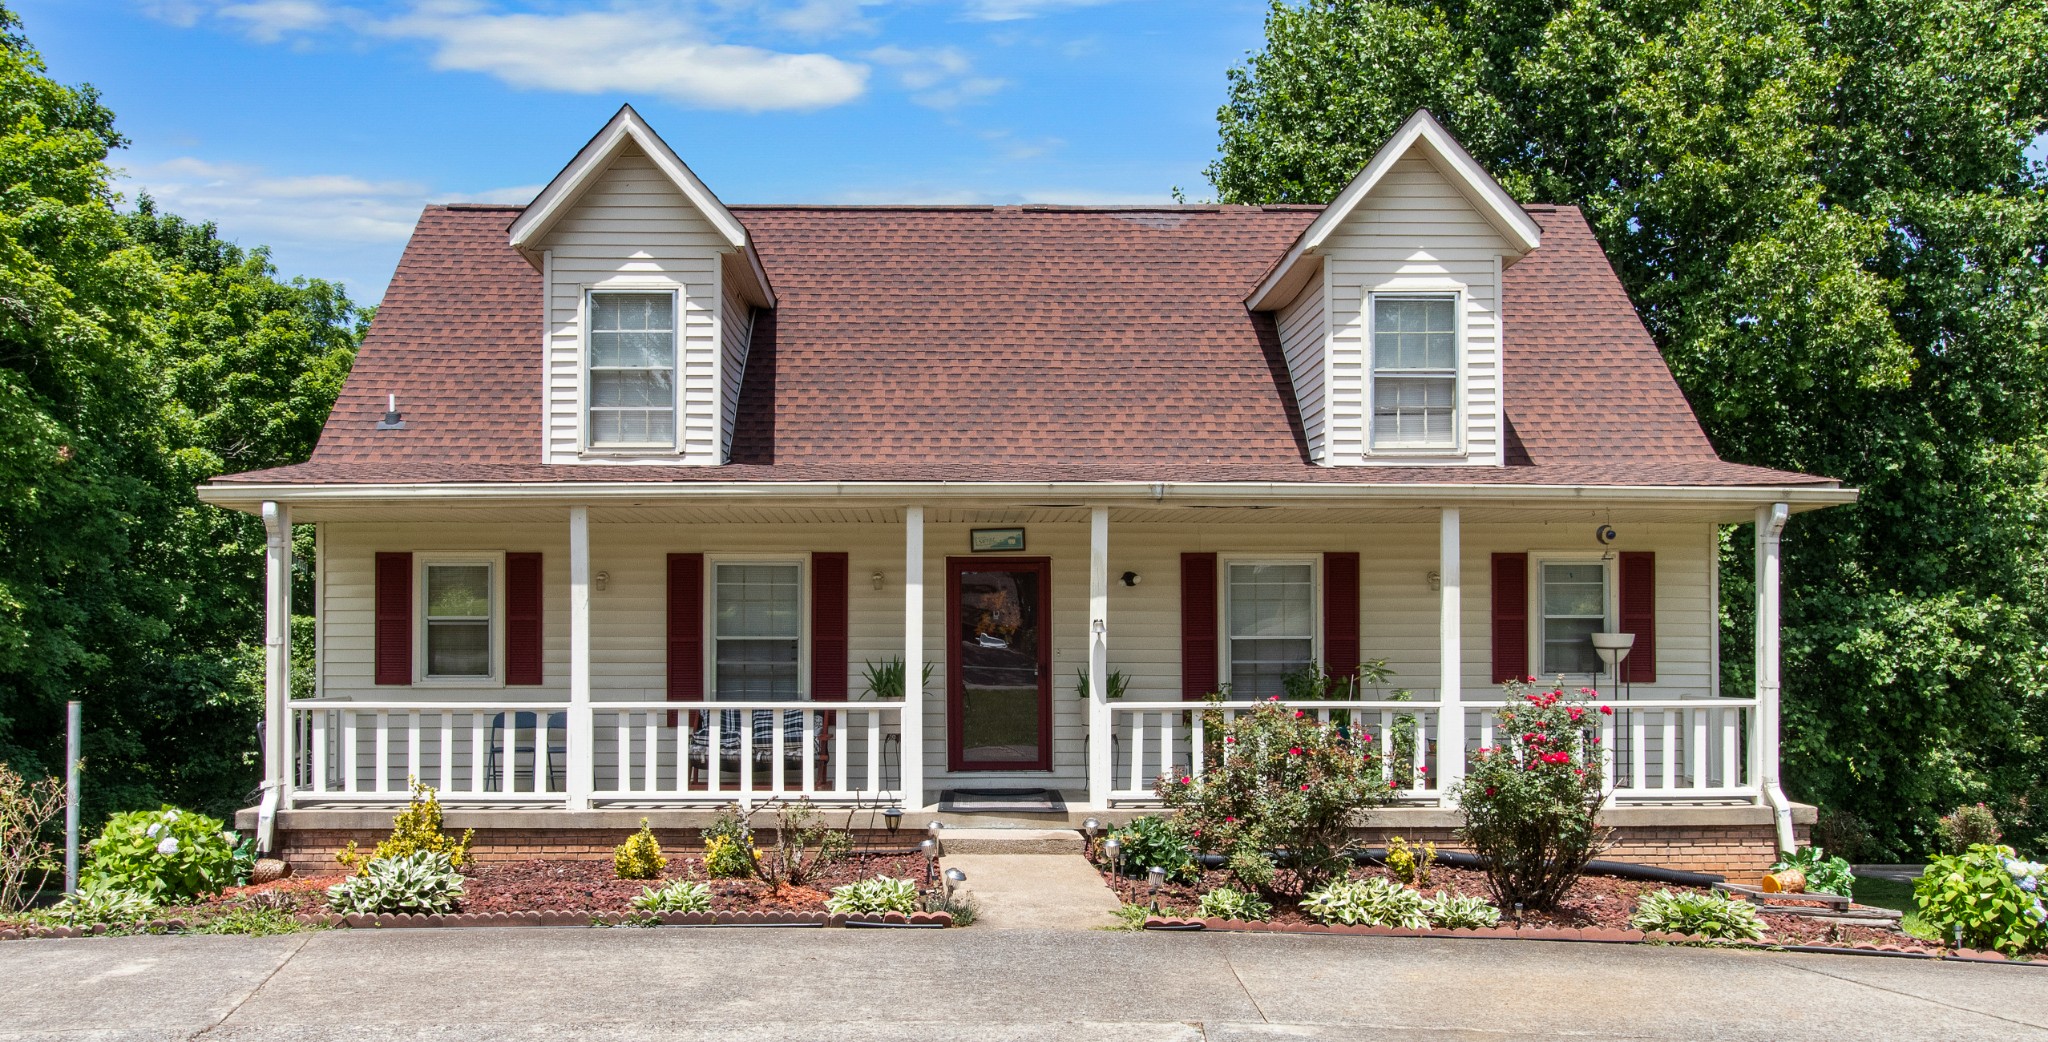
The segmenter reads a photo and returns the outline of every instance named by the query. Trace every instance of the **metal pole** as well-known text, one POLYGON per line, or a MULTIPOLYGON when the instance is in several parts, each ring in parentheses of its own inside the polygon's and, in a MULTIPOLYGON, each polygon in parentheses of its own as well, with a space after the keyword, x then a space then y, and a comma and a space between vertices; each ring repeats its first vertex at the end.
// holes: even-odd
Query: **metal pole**
POLYGON ((66 793, 65 890, 67 894, 76 892, 78 880, 79 828, 79 782, 78 769, 81 739, 81 703, 76 700, 67 702, 66 793))

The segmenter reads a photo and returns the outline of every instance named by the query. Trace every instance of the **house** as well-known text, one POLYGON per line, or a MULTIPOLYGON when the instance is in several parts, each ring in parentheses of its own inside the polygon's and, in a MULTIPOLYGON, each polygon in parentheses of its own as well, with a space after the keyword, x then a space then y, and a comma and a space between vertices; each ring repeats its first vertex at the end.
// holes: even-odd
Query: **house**
POLYGON ((1539 675, 1598 687, 1620 710, 1607 721, 1619 856, 1700 868, 1760 866, 1811 817, 1778 787, 1778 540, 1790 514, 1854 500, 1836 481, 1718 459, 1577 209, 1515 203, 1427 111, 1411 117, 1332 204, 1317 206, 729 206, 628 107, 617 114, 528 206, 436 205, 425 211, 310 461, 208 482, 205 501, 263 516, 270 530, 264 803, 241 816, 274 849, 305 859, 383 829, 412 777, 440 789, 452 825, 476 827, 486 857, 537 848, 600 854, 643 817, 680 830, 726 802, 800 796, 869 816, 890 805, 924 816, 1065 822, 1142 812, 1158 774, 1199 768, 1216 719, 1188 703, 1288 695, 1287 678, 1311 663, 1339 676, 1383 660, 1389 678, 1302 708, 1339 719, 1417 766, 1374 829, 1447 839, 1458 815, 1440 796, 1491 732, 1503 678, 1539 675), (1759 573, 1756 690, 1721 690, 1717 543, 1725 525, 1754 522, 1759 573), (292 526, 316 531, 315 690, 287 691, 292 526), (1631 645, 1612 668, 1595 642, 1631 645), (1035 793, 1007 815, 1006 789, 1035 793))

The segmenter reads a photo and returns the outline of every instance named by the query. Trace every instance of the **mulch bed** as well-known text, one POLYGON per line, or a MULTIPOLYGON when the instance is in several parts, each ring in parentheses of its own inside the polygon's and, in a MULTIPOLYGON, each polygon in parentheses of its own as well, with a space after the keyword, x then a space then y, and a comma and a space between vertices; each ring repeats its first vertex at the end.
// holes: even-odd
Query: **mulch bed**
MULTIPOLYGON (((1527 930, 1574 931, 1632 931, 1629 922, 1639 896, 1659 890, 1701 890, 1693 887, 1604 876, 1585 875, 1554 911, 1524 910, 1520 923, 1527 930)), ((1817 921, 1792 914, 1775 913, 1760 908, 1768 945, 1878 946, 1931 954, 1944 951, 1939 945, 1912 937, 1892 927, 1817 921)), ((1163 884, 1158 895, 1164 917, 1197 916, 1201 894, 1216 887, 1235 885, 1226 870, 1210 869, 1196 882, 1163 884)), ((1438 864, 1431 867, 1429 885, 1417 888, 1428 894, 1442 893, 1492 899, 1483 871, 1438 864)), ((1105 868, 1104 879, 1127 903, 1148 904, 1150 900, 1146 881, 1114 877, 1105 868)), ((1285 928, 1317 927, 1290 899, 1275 900, 1271 924, 1285 928)), ((1353 878, 1394 877, 1384 866, 1360 865, 1352 872, 1353 878)), ((1514 927, 1514 913, 1503 909, 1502 927, 1514 927)), ((1281 873, 1282 889, 1291 889, 1289 873, 1281 873)))

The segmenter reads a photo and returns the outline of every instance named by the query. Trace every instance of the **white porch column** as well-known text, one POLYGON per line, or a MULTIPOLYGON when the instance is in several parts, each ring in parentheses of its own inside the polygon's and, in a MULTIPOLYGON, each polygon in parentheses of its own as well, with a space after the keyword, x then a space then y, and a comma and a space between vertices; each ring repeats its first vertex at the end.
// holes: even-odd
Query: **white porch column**
MULTIPOLYGON (((594 758, 590 676, 590 607, 591 573, 588 507, 578 505, 569 507, 570 591, 570 669, 566 753, 568 761, 565 767, 567 810, 587 810, 593 783, 594 758)), ((545 748, 544 737, 536 748, 545 748)))
MULTIPOLYGON (((288 505, 265 501, 260 508, 266 531, 265 668, 264 787, 269 790, 263 802, 268 807, 289 807, 293 777, 290 732, 290 674, 292 577, 293 559, 291 510, 288 505)), ((268 820, 259 824, 259 841, 268 852, 268 820)))
POLYGON ((1756 509, 1755 649, 1756 721, 1761 790, 1765 801, 1775 812, 1777 837, 1780 850, 1796 849, 1790 805, 1781 788, 1780 757, 1780 569, 1782 532, 1790 514, 1788 504, 1778 503, 1756 509))
MULTIPOLYGON (((1097 506, 1091 513, 1088 658, 1089 703, 1088 798, 1091 807, 1103 808, 1108 805, 1112 782, 1111 714, 1108 699, 1109 695, 1106 634, 1109 590, 1108 541, 1109 509, 1097 506)), ((1164 756, 1170 760, 1172 750, 1163 750, 1164 756)))
POLYGON ((1440 601, 1439 609, 1440 685, 1436 779, 1439 793, 1444 793, 1464 776, 1465 717, 1462 702, 1462 624, 1460 514, 1458 508, 1443 508, 1440 513, 1439 583, 1440 601))
POLYGON ((924 512, 921 506, 905 507, 904 700, 901 712, 901 733, 899 749, 901 797, 907 810, 918 810, 925 806, 923 777, 924 685, 924 512))

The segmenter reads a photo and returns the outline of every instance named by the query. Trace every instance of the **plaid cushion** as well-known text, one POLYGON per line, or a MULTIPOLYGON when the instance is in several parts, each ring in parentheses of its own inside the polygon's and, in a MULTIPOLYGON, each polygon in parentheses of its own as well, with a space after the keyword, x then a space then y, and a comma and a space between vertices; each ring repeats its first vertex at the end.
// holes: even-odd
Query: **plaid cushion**
MULTIPOLYGON (((742 710, 724 710, 719 712, 720 748, 722 756, 738 756, 741 746, 742 710)), ((755 709, 752 713, 752 740, 756 756, 772 755, 774 736, 773 731, 774 711, 755 709)), ((803 742, 804 712, 791 710, 782 712, 784 720, 784 746, 786 755, 800 755, 803 742)), ((690 744, 693 752, 700 752, 709 746, 710 717, 708 713, 702 715, 697 726, 691 733, 690 744)))

